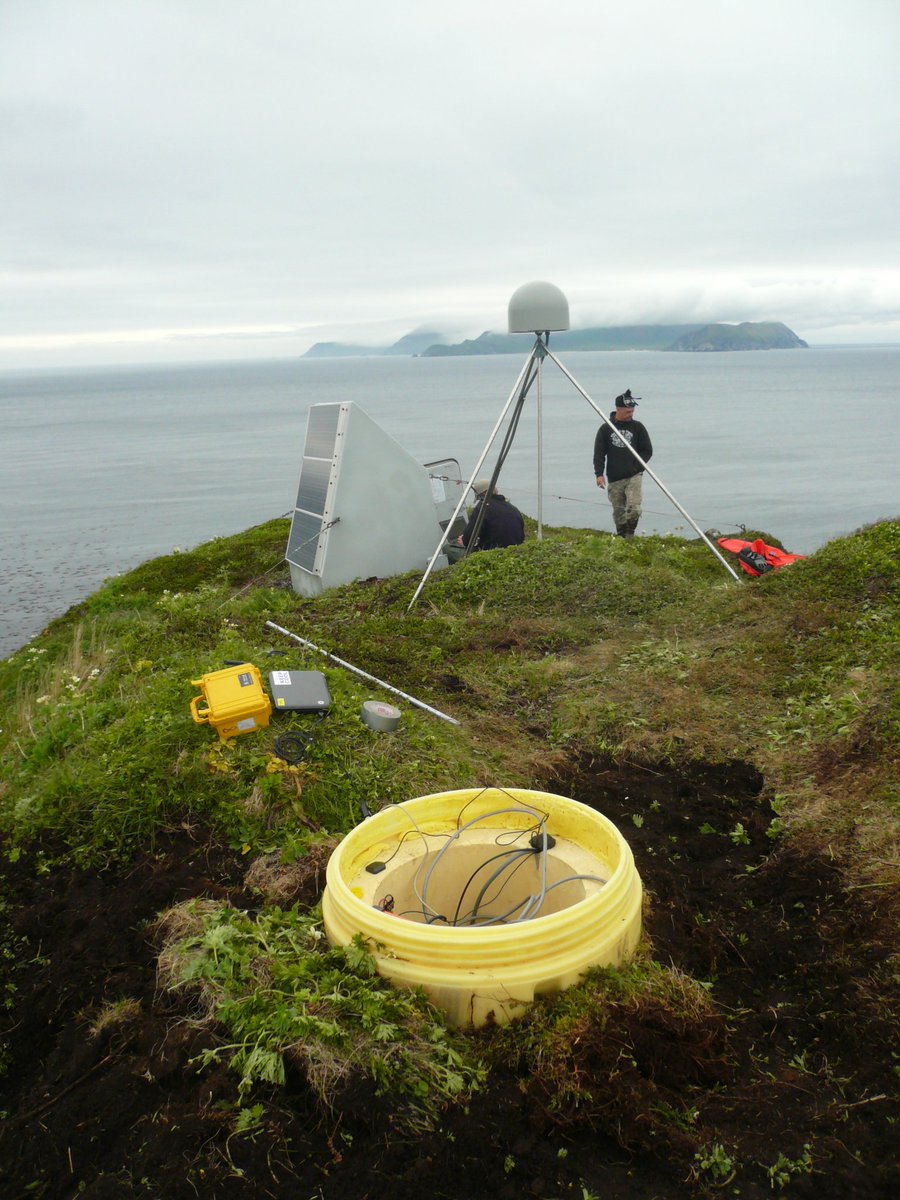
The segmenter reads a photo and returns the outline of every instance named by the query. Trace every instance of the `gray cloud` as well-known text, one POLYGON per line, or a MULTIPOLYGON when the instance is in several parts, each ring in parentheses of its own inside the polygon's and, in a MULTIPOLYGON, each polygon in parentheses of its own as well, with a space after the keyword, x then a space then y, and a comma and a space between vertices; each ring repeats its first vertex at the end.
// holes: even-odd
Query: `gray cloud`
POLYGON ((211 343, 232 355, 295 353, 328 336, 380 340, 432 321, 469 334, 503 326, 507 298, 527 278, 550 278, 568 293, 575 322, 777 318, 817 340, 900 340, 899 221, 900 11, 892 0, 760 0, 752 5, 708 0, 636 0, 628 6, 585 0, 437 4, 392 0, 376 7, 358 0, 315 6, 305 0, 194 0, 189 4, 142 0, 7 0, 0 10, 0 364, 208 356, 211 343))

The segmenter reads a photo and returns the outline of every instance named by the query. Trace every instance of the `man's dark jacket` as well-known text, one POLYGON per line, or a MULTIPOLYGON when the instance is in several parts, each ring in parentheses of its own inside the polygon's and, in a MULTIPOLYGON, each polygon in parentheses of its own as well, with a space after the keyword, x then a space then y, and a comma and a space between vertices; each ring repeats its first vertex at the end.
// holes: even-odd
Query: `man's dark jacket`
POLYGON ((643 468, 624 444, 623 438, 627 440, 645 462, 649 461, 653 452, 650 437, 644 425, 633 419, 623 423, 616 422, 611 412, 615 432, 605 423, 597 432, 594 448, 594 476, 604 475, 609 482, 625 479, 643 472, 643 468))
MULTIPOLYGON (((494 494, 487 505, 481 525, 476 546, 471 549, 486 550, 520 544, 524 541, 524 521, 520 511, 500 494, 494 494)), ((468 547, 484 500, 478 500, 462 535, 463 546, 468 547)))

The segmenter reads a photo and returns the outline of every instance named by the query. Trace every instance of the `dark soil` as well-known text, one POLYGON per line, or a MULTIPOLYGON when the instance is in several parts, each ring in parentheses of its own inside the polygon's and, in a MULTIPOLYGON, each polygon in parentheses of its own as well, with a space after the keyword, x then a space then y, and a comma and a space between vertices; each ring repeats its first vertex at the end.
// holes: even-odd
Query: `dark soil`
POLYGON ((589 1198, 626 1200, 713 1195, 752 1200, 781 1194, 825 1200, 883 1200, 900 1195, 897 1161, 896 1037, 885 1010, 877 914, 842 890, 835 862, 784 851, 766 834, 772 814, 759 798, 761 778, 741 763, 680 775, 649 764, 586 763, 553 787, 609 815, 631 844, 648 898, 644 925, 657 960, 708 982, 722 1018, 714 1045, 701 1045, 652 1008, 615 1025, 616 1045, 625 1046, 645 1091, 619 1094, 600 1038, 571 1053, 577 1070, 593 1073, 604 1094, 596 1114, 552 1111, 545 1088, 522 1065, 496 1069, 467 1110, 449 1111, 439 1132, 417 1137, 399 1133, 377 1101, 366 1094, 331 1115, 321 1114, 300 1078, 264 1096, 261 1125, 250 1134, 235 1135, 236 1077, 222 1067, 200 1071, 190 1062, 213 1037, 157 989, 152 928, 159 911, 190 896, 207 896, 252 909, 259 897, 244 890, 245 859, 210 844, 198 828, 175 829, 123 871, 35 873, 35 858, 1 862, 8 929, 0 946, 11 991, 3 1023, 7 1069, 0 1080, 0 1194, 6 1199, 135 1197, 311 1200, 589 1198), (634 1108, 633 1095, 662 1097, 680 1086, 689 1091, 696 1118, 681 1140, 655 1137, 634 1108), (720 1143, 736 1165, 733 1177, 700 1170, 693 1153, 720 1143), (126 998, 138 1002, 120 1022, 91 1033, 101 1005, 126 998), (795 1165, 769 1178, 779 1156, 795 1165), (797 1167, 808 1145, 813 1172, 797 1167))

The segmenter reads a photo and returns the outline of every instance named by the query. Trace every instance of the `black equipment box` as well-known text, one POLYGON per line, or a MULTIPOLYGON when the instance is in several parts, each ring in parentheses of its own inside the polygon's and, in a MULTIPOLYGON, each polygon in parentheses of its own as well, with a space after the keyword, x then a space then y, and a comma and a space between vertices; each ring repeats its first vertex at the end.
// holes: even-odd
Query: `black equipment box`
POLYGON ((274 711, 279 712, 306 712, 327 710, 331 704, 331 697, 324 674, 318 671, 298 671, 276 670, 270 672, 268 676, 274 711))

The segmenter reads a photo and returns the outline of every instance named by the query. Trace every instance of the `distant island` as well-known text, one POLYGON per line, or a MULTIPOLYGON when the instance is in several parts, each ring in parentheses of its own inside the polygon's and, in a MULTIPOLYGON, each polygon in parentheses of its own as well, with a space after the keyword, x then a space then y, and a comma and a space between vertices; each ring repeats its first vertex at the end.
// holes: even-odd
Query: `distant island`
POLYGON ((668 349, 672 351, 706 352, 781 349, 806 349, 809 345, 781 322, 745 322, 737 325, 712 324, 678 338, 668 349))
MULTIPOLYGON (((551 346, 562 351, 609 351, 648 350, 703 353, 713 352, 808 348, 808 344, 781 322, 744 322, 739 324, 714 323, 710 324, 638 325, 570 330, 551 334, 551 346)), ((477 338, 450 344, 434 329, 411 332, 389 346, 375 347, 333 342, 315 343, 303 357, 346 357, 398 355, 434 357, 527 353, 535 340, 531 334, 503 334, 486 331, 477 338)))
POLYGON ((369 356, 419 356, 427 353, 429 349, 446 341, 445 335, 435 330, 417 330, 405 335, 396 342, 384 347, 363 346, 336 342, 316 342, 302 357, 346 357, 369 356))

